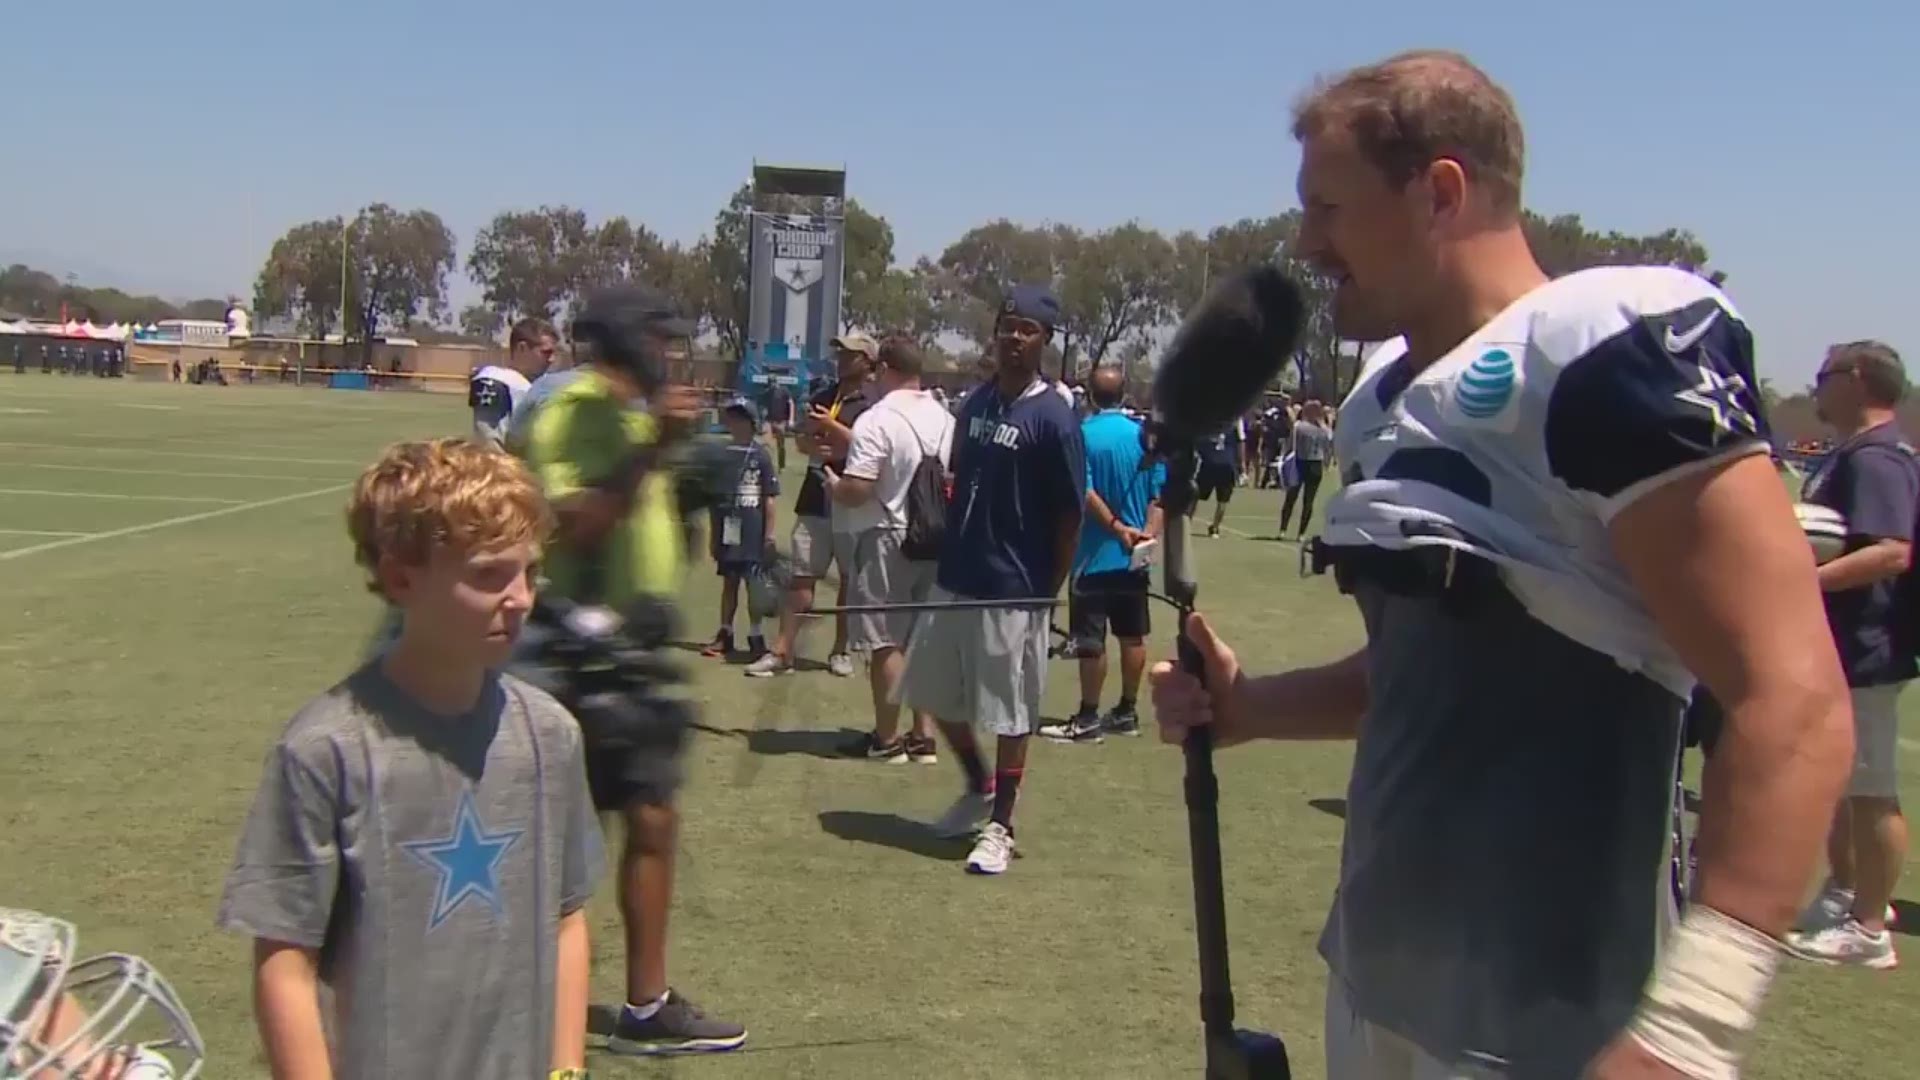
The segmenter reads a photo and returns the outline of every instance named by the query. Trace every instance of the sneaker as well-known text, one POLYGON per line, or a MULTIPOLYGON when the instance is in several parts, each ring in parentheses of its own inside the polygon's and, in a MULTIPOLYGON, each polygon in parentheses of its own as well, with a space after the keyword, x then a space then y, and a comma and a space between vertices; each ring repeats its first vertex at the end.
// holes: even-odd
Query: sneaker
POLYGON ((846 756, 894 764, 905 763, 908 758, 906 741, 899 736, 886 743, 879 743, 872 732, 862 734, 851 741, 842 749, 846 756))
POLYGON ((705 1015, 699 1007, 670 989, 665 1001, 653 1015, 643 1020, 635 1018, 629 1009, 622 1007, 613 1032, 608 1038, 607 1049, 616 1054, 652 1056, 726 1051, 736 1049, 746 1041, 747 1033, 743 1027, 705 1015))
POLYGON ((833 675, 841 677, 851 677, 855 672, 855 666, 852 656, 846 652, 831 654, 828 659, 828 669, 833 675))
POLYGON ((750 635, 748 639, 748 652, 751 657, 756 660, 768 654, 768 649, 764 635, 750 635))
POLYGON ((1103 741, 1101 718, 1096 710, 1083 707, 1065 722, 1042 725, 1037 732, 1041 737, 1057 741, 1098 743, 1103 741))
POLYGON ((1800 915, 1793 928, 1794 933, 1812 933, 1839 926, 1846 921, 1850 913, 1854 898, 1852 890, 1841 889, 1828 880, 1823 886, 1818 896, 1800 915))
POLYGON ((966 862, 967 873, 985 875, 999 875, 1006 871, 1014 854, 1015 840, 1006 827, 997 822, 990 821, 980 834, 966 862))
POLYGON ((1216 525, 1209 525, 1205 535, 1209 538, 1218 538, 1221 534, 1220 526, 1216 525))
POLYGON ((906 754, 911 762, 917 764, 938 764, 937 742, 931 737, 924 738, 908 735, 905 739, 906 754))
POLYGON ((717 633, 714 639, 703 648, 700 654, 704 657, 721 657, 732 653, 734 648, 734 640, 731 630, 724 630, 717 633))
POLYGON ((1141 733, 1137 712, 1132 708, 1122 708, 1117 706, 1105 716, 1103 723, 1106 731, 1113 734, 1132 737, 1138 737, 1141 733))
POLYGON ((743 673, 746 677, 765 678, 787 674, 793 670, 790 660, 776 653, 768 652, 745 667, 743 673))
POLYGON ((1876 934, 1867 931, 1858 921, 1848 918, 1838 925, 1811 932, 1794 932, 1789 934, 1785 943, 1787 951, 1803 959, 1832 966, 1856 966, 1879 970, 1891 970, 1899 965, 1890 934, 1884 930, 1876 934))
POLYGON ((977 833, 989 822, 992 811, 993 798, 991 794, 966 792, 961 795, 931 827, 934 834, 941 839, 958 839, 972 836, 977 833))

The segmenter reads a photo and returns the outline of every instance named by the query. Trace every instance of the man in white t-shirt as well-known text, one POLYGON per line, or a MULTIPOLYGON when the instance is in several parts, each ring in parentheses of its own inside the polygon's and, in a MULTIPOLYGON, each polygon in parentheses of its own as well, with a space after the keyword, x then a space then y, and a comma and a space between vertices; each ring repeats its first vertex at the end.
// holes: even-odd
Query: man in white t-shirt
MULTIPOLYGON (((841 530, 854 535, 847 603, 857 606, 925 601, 931 592, 936 561, 910 559, 901 548, 908 526, 909 491, 923 459, 934 457, 945 471, 953 441, 954 419, 932 394, 919 388, 925 359, 909 338, 891 336, 880 344, 874 369, 880 400, 854 420, 844 474, 826 471, 827 492, 838 513, 841 530)), ((931 763, 937 759, 932 715, 915 711, 911 734, 898 735, 899 705, 895 694, 904 666, 904 651, 916 620, 913 612, 854 614, 849 617, 849 649, 868 654, 875 719, 875 730, 849 749, 850 754, 874 760, 931 763)))

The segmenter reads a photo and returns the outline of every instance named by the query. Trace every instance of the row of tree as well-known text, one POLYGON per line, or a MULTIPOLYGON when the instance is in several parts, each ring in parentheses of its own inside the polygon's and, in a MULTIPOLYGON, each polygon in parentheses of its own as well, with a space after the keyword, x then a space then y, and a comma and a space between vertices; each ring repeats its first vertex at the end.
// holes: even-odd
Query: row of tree
MULTIPOLYGON (((482 301, 451 315, 446 284, 457 268, 456 239, 436 213, 372 204, 348 220, 339 217, 297 225, 275 243, 255 285, 257 314, 289 317, 314 337, 336 332, 344 311, 347 336, 418 331, 424 324, 446 327, 476 338, 490 338, 524 315, 558 318, 585 292, 603 283, 640 278, 664 286, 684 303, 725 356, 739 355, 747 322, 751 188, 743 184, 717 214, 711 232, 690 244, 668 241, 623 215, 595 223, 577 207, 553 206, 501 212, 476 233, 463 268, 481 290, 482 301)), ((1279 262, 1301 281, 1309 294, 1309 322, 1302 350, 1302 376, 1323 393, 1339 394, 1350 381, 1357 353, 1334 339, 1329 310, 1331 283, 1297 258, 1298 210, 1170 236, 1134 221, 1094 232, 1067 225, 1028 226, 1002 219, 973 227, 938 255, 904 264, 896 260, 892 225, 853 199, 841 207, 846 223, 844 313, 850 327, 909 333, 931 347, 969 351, 986 343, 1002 289, 1014 282, 1051 282, 1062 303, 1061 363, 1078 370, 1109 359, 1143 365, 1210 280, 1260 262, 1279 262)), ((1576 214, 1550 218, 1528 213, 1525 225, 1536 254, 1550 274, 1603 264, 1655 263, 1705 270, 1708 252, 1691 233, 1676 229, 1640 236, 1590 230, 1576 214)))
POLYGON ((205 297, 177 305, 154 295, 132 295, 116 288, 80 286, 71 274, 64 281, 53 274, 21 264, 15 264, 0 270, 0 313, 39 320, 54 321, 64 317, 78 321, 91 321, 98 325, 139 322, 147 323, 176 318, 223 320, 230 301, 205 297))

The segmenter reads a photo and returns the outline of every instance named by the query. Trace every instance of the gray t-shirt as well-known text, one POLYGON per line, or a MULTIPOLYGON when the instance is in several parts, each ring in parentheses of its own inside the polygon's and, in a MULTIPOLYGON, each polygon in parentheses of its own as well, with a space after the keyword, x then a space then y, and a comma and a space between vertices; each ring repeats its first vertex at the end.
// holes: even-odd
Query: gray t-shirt
POLYGON ((375 660, 299 711, 270 751, 217 915, 222 928, 319 950, 323 1003, 335 1075, 358 1077, 433 1076, 510 1080, 544 1075, 550 1069, 558 920, 584 905, 605 867, 600 829, 588 795, 579 726, 553 698, 508 675, 492 679, 474 711, 453 719, 420 708, 386 677, 375 660))
POLYGON ((1329 457, 1333 438, 1330 430, 1321 424, 1302 421, 1296 423, 1291 434, 1293 450, 1299 460, 1306 461, 1325 462, 1329 457))
POLYGON ((1361 728, 1349 789, 1340 883, 1319 949, 1363 1016, 1415 1042, 1443 1063, 1506 1063, 1512 1077, 1572 1077, 1624 1025, 1638 1002, 1669 914, 1665 859, 1683 702, 1661 686, 1542 624, 1500 587, 1470 616, 1449 610, 1440 599, 1391 594, 1381 585, 1361 581, 1354 591, 1368 630, 1369 707, 1361 728))

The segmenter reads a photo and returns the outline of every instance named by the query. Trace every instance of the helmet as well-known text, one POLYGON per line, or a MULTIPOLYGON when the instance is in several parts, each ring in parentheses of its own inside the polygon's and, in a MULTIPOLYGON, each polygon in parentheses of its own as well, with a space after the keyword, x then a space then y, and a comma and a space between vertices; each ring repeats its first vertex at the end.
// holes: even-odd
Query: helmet
POLYGON ((605 287, 588 293, 572 322, 571 335, 575 342, 590 344, 596 356, 633 372, 644 393, 649 393, 666 378, 662 360, 648 344, 648 337, 678 338, 691 336, 696 327, 681 314, 676 303, 663 292, 645 284, 634 282, 605 287))
POLYGON ((32 911, 0 907, 0 1078, 83 1078, 98 1075, 108 1063, 120 1063, 121 1069, 110 1074, 130 1080, 189 1080, 200 1073, 205 1054, 203 1042, 190 1016, 164 978, 145 959, 111 952, 76 962, 77 930, 71 923, 32 911))

